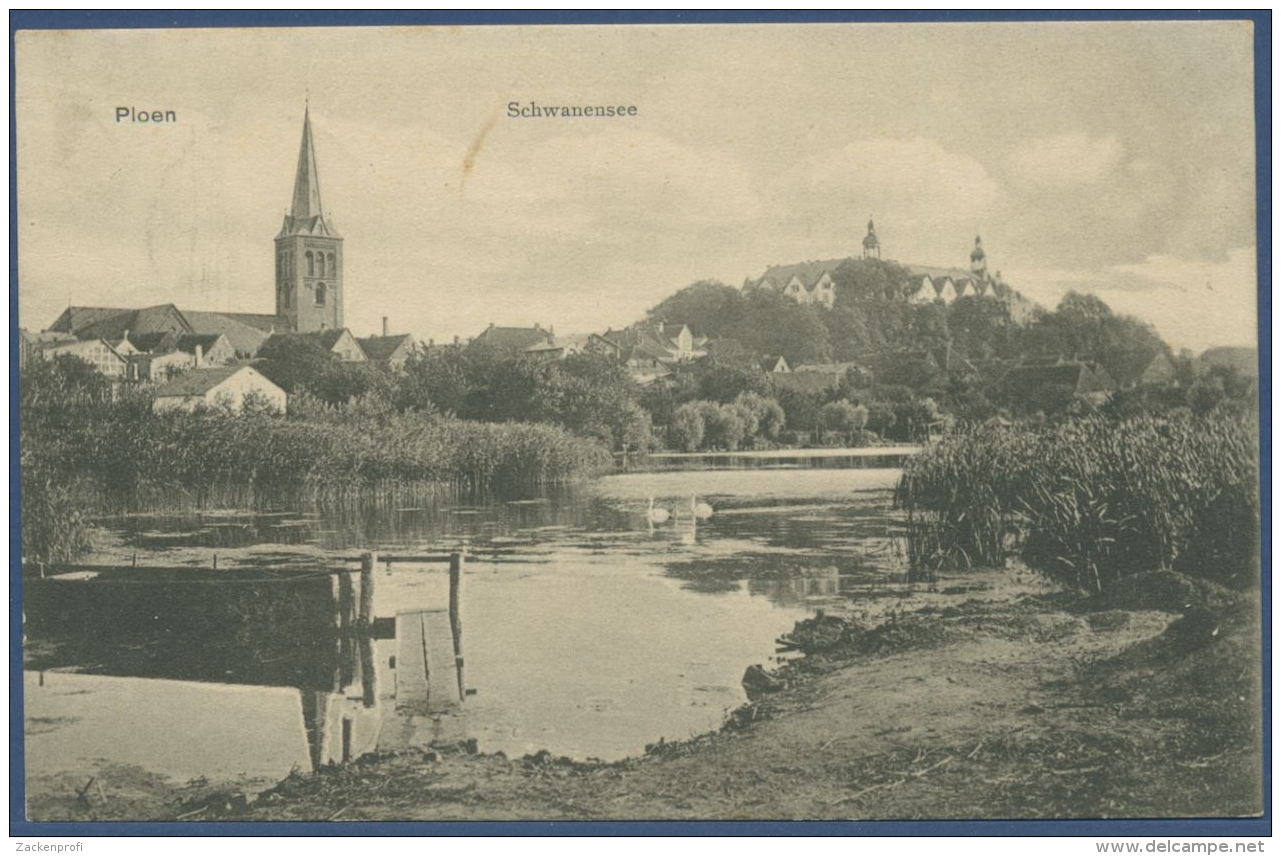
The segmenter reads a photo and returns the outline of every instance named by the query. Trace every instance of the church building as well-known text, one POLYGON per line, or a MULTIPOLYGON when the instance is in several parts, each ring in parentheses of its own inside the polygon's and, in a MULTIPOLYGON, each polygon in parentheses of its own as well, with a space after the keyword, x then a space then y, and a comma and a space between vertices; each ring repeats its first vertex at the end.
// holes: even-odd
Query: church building
POLYGON ((319 174, 308 109, 305 113, 291 207, 276 238, 276 313, 282 329, 291 332, 313 332, 343 328, 343 240, 326 217, 321 202, 319 174))
MULTIPOLYGON (((68 306, 45 332, 62 334, 80 342, 103 340, 130 354, 130 359, 157 361, 184 359, 177 344, 193 337, 223 337, 233 359, 251 359, 273 333, 323 333, 332 338, 344 332, 343 240, 322 208, 316 152, 308 109, 304 118, 291 204, 275 241, 275 314, 181 310, 171 303, 141 308, 68 306)), ((360 347, 348 332, 345 336, 357 354, 344 355, 343 359, 365 359, 360 347)), ((38 342, 32 350, 47 349, 47 344, 38 342)))

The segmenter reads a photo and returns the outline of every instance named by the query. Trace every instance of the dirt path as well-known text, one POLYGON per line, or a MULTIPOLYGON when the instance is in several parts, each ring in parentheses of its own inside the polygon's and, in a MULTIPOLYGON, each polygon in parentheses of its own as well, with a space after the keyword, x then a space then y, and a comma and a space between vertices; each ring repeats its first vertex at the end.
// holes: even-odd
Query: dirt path
MULTIPOLYGON (((282 820, 727 819, 814 819, 1114 817, 1257 814, 1261 809, 1258 600, 1223 594, 1199 612, 1180 607, 1188 585, 1150 602, 1084 610, 1075 598, 1038 589, 1024 577, 1004 572, 983 577, 982 592, 922 595, 865 617, 829 617, 799 626, 794 637, 809 653, 779 675, 787 686, 739 710, 725 730, 689 741, 656 747, 644 757, 614 764, 582 764, 540 756, 522 759, 470 754, 460 748, 386 757, 289 779, 250 802, 207 787, 183 792, 158 788, 147 815, 158 818, 282 820)), ((33 812, 85 820, 93 801, 47 793, 31 802, 33 812)), ((146 800, 133 800, 128 810, 143 811, 146 800)), ((109 797, 95 811, 106 813, 109 797)))

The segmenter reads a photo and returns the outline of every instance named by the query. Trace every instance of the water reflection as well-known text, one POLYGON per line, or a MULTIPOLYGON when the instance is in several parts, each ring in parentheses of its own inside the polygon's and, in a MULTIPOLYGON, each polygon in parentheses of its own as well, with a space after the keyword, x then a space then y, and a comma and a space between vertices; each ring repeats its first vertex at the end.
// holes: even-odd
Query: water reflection
POLYGON ((801 470, 629 475, 606 478, 591 487, 513 498, 454 495, 408 485, 342 497, 259 497, 252 510, 218 509, 172 514, 144 510, 103 519, 111 534, 91 562, 186 567, 166 574, 123 568, 110 579, 28 593, 28 765, 53 772, 103 756, 178 776, 250 773, 267 778, 382 751, 471 738, 483 749, 516 756, 544 749, 577 757, 621 758, 662 737, 677 739, 716 727, 745 697, 739 681, 747 664, 769 662, 776 638, 829 599, 873 596, 901 577, 897 522, 881 489, 893 480, 882 472, 801 470), (459 704, 457 677, 435 680, 453 669, 448 628, 438 620, 449 602, 445 568, 400 561, 378 565, 371 614, 395 622, 362 629, 358 577, 313 572, 319 565, 364 549, 402 555, 462 548, 477 558, 467 566, 467 686, 479 693, 459 704), (652 525, 646 513, 650 496, 672 508, 687 506, 692 493, 715 508, 711 518, 652 525), (214 563, 226 587, 191 582, 214 563))
MULTIPOLYGON (((376 574, 338 573, 264 574, 241 570, 213 572, 167 569, 123 568, 34 580, 28 584, 26 666, 36 677, 33 695, 38 704, 49 673, 68 672, 83 676, 288 688, 297 692, 296 722, 305 736, 311 769, 330 763, 347 763, 368 752, 428 745, 445 731, 435 726, 424 730, 418 720, 457 709, 464 695, 459 657, 446 610, 407 611, 378 621, 363 611, 373 609, 376 574)), ((74 717, 35 717, 49 725, 72 726, 74 717)), ((185 716, 179 704, 165 714, 185 716)), ((95 684, 81 682, 89 695, 95 684)))

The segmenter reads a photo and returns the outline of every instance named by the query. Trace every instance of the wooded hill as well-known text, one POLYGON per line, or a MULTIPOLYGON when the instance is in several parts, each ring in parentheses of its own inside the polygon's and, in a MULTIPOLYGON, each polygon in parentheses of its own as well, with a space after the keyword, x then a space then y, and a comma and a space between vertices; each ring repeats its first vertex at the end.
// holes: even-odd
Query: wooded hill
POLYGON ((833 308, 799 304, 771 289, 738 289, 715 281, 699 281, 673 294, 648 312, 648 320, 684 325, 716 342, 716 353, 721 360, 741 360, 781 354, 791 365, 833 362, 864 362, 888 352, 921 351, 948 346, 970 360, 1079 359, 1098 363, 1123 387, 1136 381, 1158 353, 1170 351, 1152 326, 1130 316, 1116 314, 1096 296, 1071 292, 1051 312, 1015 294, 959 297, 953 302, 909 303, 910 270, 892 261, 853 259, 841 263, 832 274, 836 294, 833 308))

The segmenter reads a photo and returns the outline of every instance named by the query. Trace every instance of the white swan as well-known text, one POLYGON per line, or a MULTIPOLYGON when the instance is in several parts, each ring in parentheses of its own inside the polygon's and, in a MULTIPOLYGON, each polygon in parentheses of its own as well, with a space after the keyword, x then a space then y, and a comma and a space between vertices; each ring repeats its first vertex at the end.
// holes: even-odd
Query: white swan
POLYGON ((714 512, 713 508, 705 502, 699 502, 695 495, 691 495, 690 504, 691 512, 696 519, 705 520, 711 517, 714 512))
POLYGON ((667 509, 659 507, 655 507, 654 498, 651 496, 649 500, 649 505, 647 515, 647 519, 651 524, 656 523, 666 523, 670 518, 670 513, 667 509))

